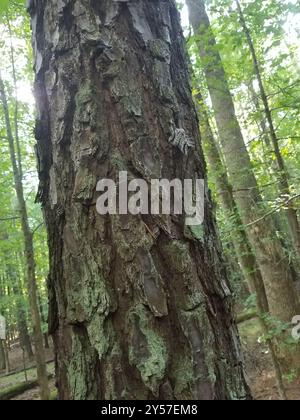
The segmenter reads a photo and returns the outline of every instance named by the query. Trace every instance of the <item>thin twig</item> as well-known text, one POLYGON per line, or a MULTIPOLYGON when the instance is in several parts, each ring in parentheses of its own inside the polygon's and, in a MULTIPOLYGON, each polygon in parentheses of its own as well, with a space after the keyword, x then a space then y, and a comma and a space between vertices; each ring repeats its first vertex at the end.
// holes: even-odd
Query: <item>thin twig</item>
POLYGON ((16 220, 21 218, 18 216, 14 216, 16 217, 1 218, 0 217, 0 222, 7 221, 16 220))
POLYGON ((44 222, 41 222, 32 232, 32 236, 34 236, 34 235, 37 231, 37 230, 43 226, 44 224, 44 222))
POLYGON ((260 218, 246 225, 246 227, 250 227, 264 220, 268 217, 272 215, 287 205, 291 203, 291 201, 292 201, 300 197, 300 194, 294 195, 296 196, 291 197, 283 203, 277 207, 260 218))

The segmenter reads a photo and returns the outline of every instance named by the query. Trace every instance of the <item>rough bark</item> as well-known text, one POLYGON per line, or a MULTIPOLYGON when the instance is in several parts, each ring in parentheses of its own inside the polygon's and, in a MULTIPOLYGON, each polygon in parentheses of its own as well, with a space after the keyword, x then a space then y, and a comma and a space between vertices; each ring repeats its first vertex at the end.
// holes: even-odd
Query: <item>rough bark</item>
POLYGON ((285 322, 290 322, 294 315, 299 313, 299 302, 293 285, 292 276, 288 260, 277 237, 275 228, 271 218, 265 219, 258 223, 249 227, 252 222, 260 218, 265 211, 251 163, 236 115, 233 100, 228 85, 221 58, 218 52, 216 43, 205 8, 204 0, 187 0, 190 16, 190 20, 197 38, 199 53, 203 61, 205 74, 215 114, 216 121, 230 179, 234 189, 234 197, 239 209, 242 220, 247 229, 247 234, 258 263, 265 285, 270 311, 273 317, 285 322))
POLYGON ((231 300, 216 233, 210 199, 206 192, 206 215, 202 235, 189 233, 184 226, 184 216, 99 216, 96 211, 96 182, 105 177, 117 180, 117 172, 125 169, 131 178, 185 178, 206 177, 202 154, 192 151, 186 156, 168 142, 171 120, 184 130, 198 143, 198 123, 190 91, 183 38, 175 4, 172 0, 158 1, 106 1, 78 0, 74 1, 38 0, 29 3, 32 20, 36 78, 35 88, 38 105, 37 135, 40 184, 39 197, 43 206, 49 236, 50 256, 49 292, 50 296, 50 328, 55 344, 57 378, 60 399, 242 399, 250 397, 244 378, 238 338, 231 311, 231 300))
POLYGON ((37 289, 35 273, 35 260, 32 233, 30 229, 27 211, 27 207, 24 194, 22 179, 20 176, 20 170, 17 163, 17 159, 15 149, 15 140, 13 136, 8 104, 4 84, 0 74, 0 97, 3 107, 5 121, 11 161, 14 179, 14 185, 17 197, 24 243, 24 248, 27 273, 27 288, 31 313, 35 349, 35 353, 37 368, 37 376, 40 387, 40 395, 43 400, 47 400, 49 396, 48 382, 45 357, 43 345, 43 340, 40 317, 37 300, 37 289))

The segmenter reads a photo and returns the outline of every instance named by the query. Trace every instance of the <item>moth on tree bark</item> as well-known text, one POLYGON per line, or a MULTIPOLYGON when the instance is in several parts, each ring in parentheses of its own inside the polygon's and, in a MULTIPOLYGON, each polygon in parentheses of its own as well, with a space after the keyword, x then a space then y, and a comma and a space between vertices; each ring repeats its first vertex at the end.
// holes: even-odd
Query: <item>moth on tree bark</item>
POLYGON ((50 298, 50 330, 54 338, 60 399, 250 399, 244 376, 238 338, 231 311, 231 298, 222 262, 209 193, 206 192, 204 238, 201 242, 185 233, 184 216, 99 216, 96 211, 96 183, 103 178, 117 179, 119 171, 127 171, 131 178, 142 178, 149 182, 151 178, 186 179, 205 178, 205 167, 200 146, 196 152, 189 146, 186 153, 169 143, 171 121, 199 145, 198 123, 191 94, 182 33, 174 0, 121 2, 82 0, 40 0, 30 8, 32 23, 36 78, 35 89, 38 106, 38 117, 36 130, 40 183, 39 197, 42 202, 49 236, 50 254, 49 294, 50 298))

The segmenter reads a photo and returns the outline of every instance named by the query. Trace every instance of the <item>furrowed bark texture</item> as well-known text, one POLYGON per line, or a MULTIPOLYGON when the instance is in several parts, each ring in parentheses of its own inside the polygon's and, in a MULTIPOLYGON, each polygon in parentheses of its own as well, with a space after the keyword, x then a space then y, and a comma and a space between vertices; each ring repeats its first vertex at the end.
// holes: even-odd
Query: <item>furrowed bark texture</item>
POLYGON ((151 178, 205 178, 205 168, 201 154, 191 150, 187 156, 168 142, 171 120, 183 129, 198 143, 198 123, 191 96, 182 34, 174 1, 136 1, 40 0, 30 3, 36 64, 36 91, 39 113, 36 130, 40 180, 39 198, 43 205, 49 235, 50 257, 49 291, 50 295, 50 330, 54 337, 59 394, 59 399, 242 399, 250 397, 244 378, 238 338, 231 311, 231 299, 219 249, 209 194, 206 191, 206 214, 204 226, 193 233, 184 228, 184 217, 119 215, 102 217, 96 213, 96 182, 103 178, 117 179, 118 172, 125 169, 131 178, 143 178, 149 182, 151 178))
POLYGON ((264 281, 270 312, 272 316, 281 321, 288 322, 299 312, 299 304, 292 279, 292 271, 289 266, 289 262, 278 238, 272 218, 264 219, 259 223, 251 224, 266 213, 250 159, 236 115, 233 100, 230 92, 222 62, 205 8, 205 0, 187 0, 191 23, 195 32, 200 55, 203 61, 204 69, 208 87, 212 102, 223 151, 231 183, 234 189, 234 199, 238 206, 242 220, 247 229, 248 238, 254 252, 264 281))

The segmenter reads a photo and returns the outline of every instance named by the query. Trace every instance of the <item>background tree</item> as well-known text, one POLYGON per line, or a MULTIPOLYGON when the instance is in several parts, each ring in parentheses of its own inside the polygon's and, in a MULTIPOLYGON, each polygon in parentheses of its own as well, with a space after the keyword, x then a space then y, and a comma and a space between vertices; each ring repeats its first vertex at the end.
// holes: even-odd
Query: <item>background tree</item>
MULTIPOLYGON (((35 354, 38 380, 40 387, 41 399, 49 399, 48 380, 44 350, 40 316, 37 298, 36 269, 36 265, 34 252, 33 235, 30 225, 23 181, 22 154, 20 141, 19 120, 19 107, 17 85, 17 77, 15 57, 15 53, 11 43, 12 37, 12 30, 8 8, 4 13, 9 33, 10 47, 10 63, 12 67, 13 90, 14 100, 10 103, 7 96, 7 92, 2 74, 0 72, 0 97, 3 113, 3 126, 8 147, 13 178, 13 185, 16 193, 17 213, 20 219, 21 232, 23 236, 24 252, 26 272, 26 283, 30 308, 35 348, 35 354), (13 119, 11 116, 11 105, 13 110, 13 119)), ((9 270, 9 277, 16 288, 15 275, 9 270)), ((24 329, 20 336, 24 339, 24 329)))
POLYGON ((213 107, 221 143, 230 179, 234 189, 234 197, 239 208, 241 217, 246 228, 248 237, 252 247, 255 252, 258 264, 263 277, 271 315, 283 322, 289 322, 299 310, 299 305, 292 281, 293 277, 284 251, 279 240, 276 239, 276 229, 271 218, 262 218, 262 209, 265 213, 263 202, 255 176, 250 158, 243 137, 239 122, 236 115, 235 106, 232 98, 221 58, 205 7, 205 2, 201 0, 187 0, 192 25, 197 38, 196 40, 203 63, 204 72, 213 107))

